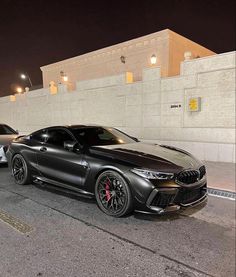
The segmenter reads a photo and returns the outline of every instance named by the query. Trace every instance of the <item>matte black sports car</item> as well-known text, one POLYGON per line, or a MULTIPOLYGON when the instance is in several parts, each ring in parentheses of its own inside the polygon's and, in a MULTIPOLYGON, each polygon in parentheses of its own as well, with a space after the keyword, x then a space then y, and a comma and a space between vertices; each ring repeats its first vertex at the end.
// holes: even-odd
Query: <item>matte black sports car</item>
POLYGON ((181 208, 198 204, 206 200, 207 196, 206 171, 204 165, 190 154, 180 149, 163 145, 151 144, 146 144, 114 128, 94 126, 75 125, 77 126, 63 126, 46 128, 33 133, 31 135, 18 138, 11 144, 7 152, 8 160, 16 183, 22 185, 28 184, 33 181, 52 185, 63 190, 69 190, 88 197, 95 197, 99 208, 106 214, 117 217, 123 216, 133 210, 160 214, 170 211, 176 211, 181 208))

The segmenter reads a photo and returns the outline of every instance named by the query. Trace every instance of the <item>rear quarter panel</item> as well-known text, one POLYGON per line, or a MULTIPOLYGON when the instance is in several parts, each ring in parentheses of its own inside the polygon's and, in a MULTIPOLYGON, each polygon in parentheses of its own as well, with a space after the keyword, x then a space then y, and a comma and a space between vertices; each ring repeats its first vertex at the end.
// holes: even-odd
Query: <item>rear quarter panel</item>
POLYGON ((28 140, 24 138, 18 138, 11 143, 7 152, 7 157, 10 169, 12 166, 12 161, 13 157, 17 154, 21 154, 24 158, 27 164, 31 170, 36 170, 37 172, 37 164, 36 147, 31 140, 28 140))

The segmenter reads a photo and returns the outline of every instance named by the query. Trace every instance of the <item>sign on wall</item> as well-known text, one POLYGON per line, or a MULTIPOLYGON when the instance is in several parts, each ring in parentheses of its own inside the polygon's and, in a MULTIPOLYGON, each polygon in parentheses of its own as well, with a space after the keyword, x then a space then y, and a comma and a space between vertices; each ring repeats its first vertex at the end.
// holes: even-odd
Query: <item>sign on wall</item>
POLYGON ((188 99, 188 111, 193 112, 195 112, 200 111, 201 105, 201 97, 192 97, 188 99))
POLYGON ((171 104, 170 107, 172 109, 181 108, 182 105, 180 104, 171 104))

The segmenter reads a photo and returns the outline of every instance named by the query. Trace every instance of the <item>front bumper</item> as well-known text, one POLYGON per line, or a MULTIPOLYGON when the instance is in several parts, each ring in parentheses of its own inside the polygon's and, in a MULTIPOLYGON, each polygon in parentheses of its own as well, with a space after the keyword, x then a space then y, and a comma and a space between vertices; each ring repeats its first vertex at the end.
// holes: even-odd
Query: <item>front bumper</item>
POLYGON ((207 188, 206 183, 201 182, 198 186, 189 188, 184 187, 172 188, 162 188, 158 189, 156 188, 152 191, 147 200, 146 205, 150 212, 159 214, 163 214, 169 212, 177 211, 183 208, 189 207, 193 207, 206 202, 207 200, 207 188))

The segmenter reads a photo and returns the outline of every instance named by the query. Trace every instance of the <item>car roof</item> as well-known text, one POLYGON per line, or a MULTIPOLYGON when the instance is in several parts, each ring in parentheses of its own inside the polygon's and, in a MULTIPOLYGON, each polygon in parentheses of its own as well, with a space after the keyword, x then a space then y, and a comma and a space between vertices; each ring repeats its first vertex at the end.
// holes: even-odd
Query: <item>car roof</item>
POLYGON ((91 124, 87 124, 85 125, 68 125, 67 128, 72 128, 70 129, 85 127, 100 127, 102 126, 91 124))
POLYGON ((69 125, 55 126, 47 127, 50 128, 65 128, 72 129, 85 128, 102 127, 104 127, 100 125, 90 124, 82 125, 78 124, 76 125, 69 125))
POLYGON ((32 133, 35 133, 42 130, 49 129, 61 128, 65 128, 73 130, 73 129, 86 128, 91 128, 104 127, 104 126, 92 124, 81 125, 77 124, 79 125, 60 125, 50 126, 43 128, 37 130, 32 133))
POLYGON ((86 128, 111 128, 111 127, 99 125, 93 124, 88 124, 84 125, 80 124, 82 125, 76 124, 78 125, 60 125, 50 126, 36 130, 29 134, 30 135, 32 135, 36 133, 47 129, 47 130, 59 128, 65 128, 71 130, 81 129, 86 128))

